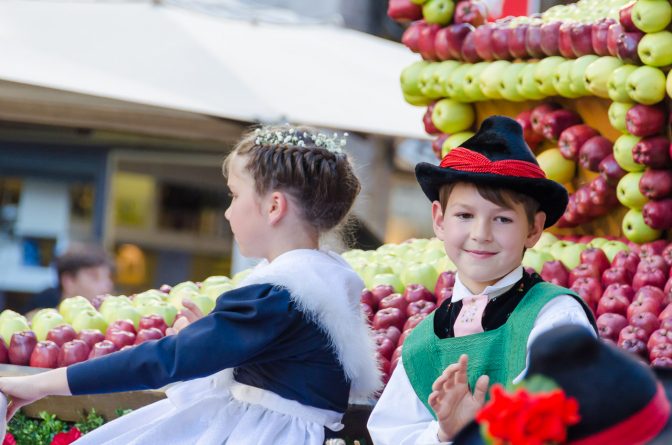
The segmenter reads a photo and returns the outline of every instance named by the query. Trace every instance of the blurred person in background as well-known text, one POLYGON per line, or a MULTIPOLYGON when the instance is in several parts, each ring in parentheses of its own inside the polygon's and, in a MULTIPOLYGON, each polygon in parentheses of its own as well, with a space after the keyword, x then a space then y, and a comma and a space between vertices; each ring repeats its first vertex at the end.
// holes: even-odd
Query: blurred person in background
POLYGON ((58 277, 58 286, 47 289, 33 296, 22 309, 23 314, 41 308, 57 307, 62 299, 80 295, 91 301, 94 297, 112 292, 113 288, 112 274, 113 268, 112 260, 104 250, 99 246, 83 244, 74 244, 55 260, 55 265, 58 277))

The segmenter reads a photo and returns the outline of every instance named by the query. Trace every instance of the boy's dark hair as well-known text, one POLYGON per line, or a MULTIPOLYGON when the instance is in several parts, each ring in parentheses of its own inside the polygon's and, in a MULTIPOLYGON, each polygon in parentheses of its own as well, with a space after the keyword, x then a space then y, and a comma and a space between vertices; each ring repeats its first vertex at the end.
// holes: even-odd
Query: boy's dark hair
MULTIPOLYGON (((234 155, 247 156, 246 168, 254 180, 257 194, 261 196, 272 190, 281 190, 289 194, 302 211, 304 219, 309 222, 321 232, 327 231, 339 225, 347 216, 361 188, 360 183, 345 152, 330 150, 321 146, 317 146, 311 138, 301 136, 302 143, 258 144, 258 133, 253 131, 246 133, 225 160, 223 166, 223 173, 227 177, 230 161, 234 155)), ((318 135, 314 129, 300 127, 295 129, 297 135, 318 135)), ((265 132, 272 131, 287 132, 289 127, 285 126, 263 127, 265 132)))
MULTIPOLYGON (((508 189, 495 188, 484 184, 473 183, 482 197, 487 200, 499 206, 511 209, 514 203, 519 203, 523 205, 529 225, 533 227, 536 214, 539 210, 540 205, 538 201, 527 195, 508 189)), ((442 211, 445 211, 450 195, 456 183, 449 183, 442 186, 439 191, 440 202, 442 211)))
POLYGON ((105 251, 101 247, 90 245, 81 245, 77 244, 68 248, 65 253, 56 258, 55 264, 60 284, 63 275, 66 274, 76 275, 78 271, 82 269, 102 266, 113 267, 112 261, 105 251))

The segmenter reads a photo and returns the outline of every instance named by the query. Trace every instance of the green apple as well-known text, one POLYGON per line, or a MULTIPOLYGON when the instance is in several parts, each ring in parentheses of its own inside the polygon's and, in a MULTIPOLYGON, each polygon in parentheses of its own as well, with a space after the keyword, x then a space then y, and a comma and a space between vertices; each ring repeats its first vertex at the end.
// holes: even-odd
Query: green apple
POLYGON ((172 326, 174 322, 177 315, 177 310, 174 306, 169 303, 165 302, 150 302, 150 304, 139 307, 138 310, 143 316, 155 314, 161 316, 164 320, 168 326, 172 326))
POLYGON ((423 5, 427 0, 410 0, 411 2, 411 3, 419 5, 423 5))
POLYGON ((480 83, 481 90, 487 98, 492 99, 502 99, 502 97, 499 88, 500 79, 505 68, 509 66, 511 62, 504 60, 499 60, 494 62, 490 62, 481 74, 480 83))
POLYGON ((611 74, 623 65, 622 61, 616 57, 608 56, 600 57, 596 60, 588 65, 585 71, 585 81, 586 87, 593 95, 604 98, 609 98, 608 83, 611 74))
POLYGON ((550 148, 537 155, 537 162, 548 178, 561 184, 569 182, 574 178, 576 171, 576 163, 563 157, 559 149, 557 148, 550 148))
POLYGON ((462 64, 452 71, 447 83, 446 88, 447 97, 459 102, 468 102, 469 99, 464 89, 465 87, 465 79, 467 74, 473 65, 468 63, 462 64))
POLYGON ((503 98, 509 101, 518 102, 526 100, 518 91, 518 74, 526 67, 526 63, 512 63, 506 67, 501 75, 499 83, 499 92, 502 97, 503 98))
POLYGON ((671 70, 668 74, 666 82, 666 89, 668 96, 672 97, 672 72, 671 70))
POLYGON ((215 306, 215 301, 206 295, 201 294, 197 294, 190 298, 194 303, 201 311, 204 314, 209 314, 215 306))
POLYGON ((537 273, 540 273, 544 263, 555 260, 550 253, 533 249, 527 249, 523 257, 522 264, 525 267, 530 267, 534 269, 537 273))
POLYGON ((81 296, 76 296, 69 298, 65 299, 60 303, 59 307, 59 311, 62 316, 67 323, 72 323, 76 314, 77 314, 84 310, 91 309, 95 310, 89 300, 81 296))
POLYGON ((435 99, 436 98, 442 97, 442 91, 438 87, 436 83, 437 77, 434 75, 439 65, 435 63, 429 63, 421 72, 418 81, 418 85, 421 92, 423 96, 435 99))
POLYGON ((6 309, 0 313, 0 323, 5 320, 8 319, 19 317, 23 317, 22 315, 12 310, 6 309))
POLYGON ((373 279, 376 275, 383 274, 393 273, 392 268, 388 265, 376 262, 370 263, 364 268, 362 278, 367 288, 372 288, 373 279))
MULTIPOLYGON (((432 262, 437 260, 446 256, 445 250, 442 248, 438 248, 436 249, 428 249, 420 255, 421 262, 432 262)), ((404 281, 403 276, 401 281, 404 281)))
POLYGON ((66 324, 64 319, 57 311, 53 310, 53 312, 42 313, 41 316, 36 319, 35 320, 35 316, 32 321, 32 329, 35 333, 38 341, 46 340, 47 333, 53 328, 61 325, 66 324))
POLYGON ((107 323, 100 313, 92 308, 82 310, 77 314, 72 322, 73 329, 78 333, 84 329, 97 329, 103 333, 105 333, 107 328, 107 323))
POLYGON ((387 266, 391 269, 391 273, 398 275, 400 275, 402 271, 405 267, 406 261, 394 255, 390 254, 386 254, 378 257, 379 264, 383 264, 387 266))
POLYGON ((638 55, 642 62, 646 65, 657 67, 667 66, 672 64, 672 33, 668 31, 660 31, 655 33, 645 34, 639 42, 637 49, 638 55))
POLYGON ((427 23, 434 24, 445 25, 449 24, 452 19, 455 6, 454 2, 451 0, 428 0, 422 4, 422 11, 424 19, 427 23))
POLYGON ((374 276, 370 286, 368 287, 372 288, 382 284, 391 285, 397 293, 402 293, 404 290, 404 286, 402 282, 397 275, 390 273, 385 273, 383 274, 379 274, 374 276))
POLYGON ((573 243, 573 244, 566 246, 562 251, 560 255, 559 260, 564 264, 567 269, 572 270, 580 264, 580 257, 581 253, 588 248, 587 244, 581 243, 573 243))
POLYGON ((449 79, 455 69, 462 65, 460 62, 453 60, 441 61, 443 62, 438 63, 437 67, 434 73, 436 77, 437 88, 441 91, 441 97, 448 97, 447 88, 449 79))
POLYGON ((175 306, 177 310, 182 309, 182 299, 186 297, 193 299, 193 297, 199 293, 199 290, 195 283, 189 281, 178 284, 172 288, 169 294, 169 302, 175 306))
POLYGON ((487 62, 480 62, 470 66, 467 71, 464 77, 464 85, 463 89, 466 96, 470 102, 477 101, 482 101, 487 99, 480 86, 480 77, 483 71, 487 68, 488 64, 487 62))
POLYGON ((31 320, 31 325, 33 325, 36 321, 40 320, 43 316, 50 314, 55 314, 53 313, 60 315, 56 309, 54 308, 46 308, 38 310, 32 317, 31 320))
POLYGON ((418 61, 404 68, 401 73, 400 78, 400 83, 403 94, 412 97, 417 97, 424 98, 424 97, 420 89, 419 81, 421 73, 430 63, 425 61, 418 61))
MULTIPOLYGON (((433 290, 436 284, 438 277, 436 269, 428 263, 417 263, 413 264, 409 264, 401 274, 401 280, 404 287, 408 286, 410 284, 420 284, 428 289, 433 290)), ((433 260, 439 259, 437 257, 433 260)))
POLYGON ((649 66, 642 66, 635 69, 628 77, 626 83, 626 90, 629 96, 633 101, 647 105, 655 104, 661 101, 665 98, 665 91, 666 79, 665 75, 660 69, 649 66))
POLYGON ((571 84, 570 73, 574 64, 574 60, 566 60, 559 64, 552 78, 553 86, 560 96, 568 98, 576 98, 580 96, 572 91, 571 84))
POLYGON ((628 102, 632 100, 626 89, 627 80, 630 74, 638 67, 634 65, 626 64, 617 68, 610 74, 607 86, 609 98, 613 101, 618 102, 628 102))
POLYGON ((660 238, 662 235, 662 231, 651 228, 645 223, 641 211, 635 209, 631 209, 624 215, 622 223, 622 230, 625 236, 632 242, 640 244, 650 242, 660 238))
POLYGON ((559 240, 554 243, 548 248, 549 253, 553 256, 554 259, 559 260, 561 256, 564 249, 576 243, 564 240, 559 240))
POLYGON ((664 30, 669 25, 672 18, 672 7, 668 0, 638 0, 633 7, 631 11, 632 22, 637 28, 646 33, 655 33, 664 30))
POLYGON ((591 54, 582 56, 576 59, 572 65, 569 76, 570 78, 570 90, 578 96, 583 96, 590 95, 590 92, 587 87, 586 78, 585 74, 588 66, 599 59, 599 57, 591 54))
POLYGON ((547 96, 540 91, 538 85, 535 80, 534 75, 536 68, 536 63, 526 63, 525 66, 519 74, 517 79, 518 81, 517 85, 518 93, 526 99, 533 100, 539 100, 547 96))
POLYGON ((250 268, 247 268, 249 269, 246 269, 236 273, 231 279, 232 284, 237 287, 252 271, 254 269, 250 268))
POLYGON ((121 298, 112 296, 105 299, 100 306, 98 310, 104 316, 109 311, 114 308, 121 306, 131 306, 132 302, 127 298, 121 298))
POLYGON ((567 60, 559 56, 552 56, 550 57, 546 57, 540 60, 535 66, 534 75, 534 79, 537 85, 538 90, 546 96, 552 96, 559 95, 553 84, 553 75, 556 71, 561 63, 567 60))
POLYGON ((551 233, 546 231, 541 234, 539 239, 533 248, 536 250, 545 250, 553 244, 558 241, 557 237, 551 233))
POLYGON ((17 332, 25 331, 30 329, 27 321, 25 317, 19 316, 21 317, 7 318, 0 322, 0 335, 5 342, 6 346, 9 346, 10 341, 13 334, 17 332))
POLYGON ((445 271, 456 271, 456 266, 447 255, 433 263, 433 266, 437 272, 439 274, 445 271))
POLYGON ((223 283, 216 286, 215 285, 204 288, 201 289, 200 294, 208 296, 212 301, 216 301, 218 297, 224 293, 230 291, 235 287, 230 283, 223 283))
POLYGON ((451 99, 443 99, 436 102, 432 115, 432 120, 435 126, 442 132, 451 134, 467 130, 474 124, 475 118, 475 113, 472 105, 458 102, 451 99))
POLYGON ((424 107, 432 103, 433 99, 423 96, 414 96, 403 93, 403 97, 406 102, 411 105, 424 107))
MULTIPOLYGON (((147 291, 137 294, 133 297, 132 304, 135 306, 143 305, 150 301, 157 301, 155 302, 167 301, 168 295, 156 289, 152 289, 147 291)), ((103 308, 104 302, 101 306, 101 310, 103 308)))
MULTIPOLYGON (((201 288, 206 287, 212 285, 219 285, 225 283, 230 283, 231 279, 229 277, 219 275, 221 276, 211 276, 201 282, 201 288)), ((363 252, 360 249, 359 252, 363 252)))
POLYGON ((470 131, 466 131, 462 132, 456 133, 447 138, 442 145, 442 157, 444 156, 454 148, 460 146, 461 144, 475 135, 475 133, 470 131))
POLYGON ((633 148, 642 138, 628 134, 624 134, 617 138, 613 147, 613 154, 616 161, 622 169, 631 172, 639 172, 644 171, 645 167, 644 165, 636 163, 633 158, 633 148))
POLYGON ((601 248, 603 245, 609 241, 608 239, 601 237, 594 237, 588 244, 589 247, 597 248, 601 248))
POLYGON ((630 172, 623 176, 619 181, 617 187, 617 198, 621 204, 629 208, 641 209, 648 201, 648 199, 641 192, 639 188, 639 183, 644 172, 630 172))
POLYGON ((634 103, 630 102, 613 102, 609 107, 608 111, 608 115, 609 121, 612 127, 618 130, 623 133, 628 133, 626 125, 626 119, 627 111, 635 105, 634 103))
POLYGON ((617 253, 621 251, 629 251, 628 245, 622 242, 614 240, 610 240, 600 246, 600 247, 606 255, 609 261, 612 262, 617 253))
POLYGON ((126 319, 131 320, 134 324, 137 329, 141 316, 141 314, 138 308, 130 305, 121 304, 110 308, 104 312, 101 310, 100 312, 107 324, 112 324, 114 321, 126 319))

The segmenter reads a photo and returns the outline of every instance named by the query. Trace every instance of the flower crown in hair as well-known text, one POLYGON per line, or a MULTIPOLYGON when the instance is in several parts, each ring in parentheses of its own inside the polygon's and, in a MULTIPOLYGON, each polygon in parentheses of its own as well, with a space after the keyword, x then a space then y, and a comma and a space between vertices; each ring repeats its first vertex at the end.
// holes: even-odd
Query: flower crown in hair
POLYGON ((539 376, 533 377, 514 387, 514 391, 506 391, 502 385, 494 385, 491 389, 491 400, 476 414, 476 420, 482 427, 481 431, 492 445, 498 445, 561 444, 567 441, 567 428, 580 421, 578 402, 574 398, 568 397, 552 380, 539 376))
POLYGON ((289 127, 281 129, 264 127, 255 129, 255 144, 259 146, 267 146, 290 145, 304 148, 309 140, 315 147, 322 148, 334 153, 342 153, 347 141, 348 132, 341 135, 335 133, 331 136, 320 133, 315 134, 289 127))

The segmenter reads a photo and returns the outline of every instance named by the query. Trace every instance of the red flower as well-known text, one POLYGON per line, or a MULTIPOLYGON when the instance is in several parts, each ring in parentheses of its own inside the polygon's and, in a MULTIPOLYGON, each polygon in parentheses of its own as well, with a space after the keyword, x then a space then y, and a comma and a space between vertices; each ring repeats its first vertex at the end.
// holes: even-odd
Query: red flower
POLYGON ((16 441, 14 437, 11 433, 7 432, 2 443, 2 445, 16 445, 16 441))
POLYGON ((487 432, 493 440, 494 445, 510 444, 515 445, 542 445, 550 443, 563 443, 566 439, 566 430, 568 426, 575 424, 580 420, 578 412, 578 404, 575 399, 566 397, 563 391, 559 389, 548 392, 531 393, 521 387, 512 394, 506 392, 501 385, 494 385, 491 391, 491 400, 477 413, 476 420, 480 423, 485 423, 487 432))
POLYGON ((74 427, 67 432, 61 432, 56 434, 52 440, 51 445, 69 445, 82 436, 81 432, 75 427, 74 427))

